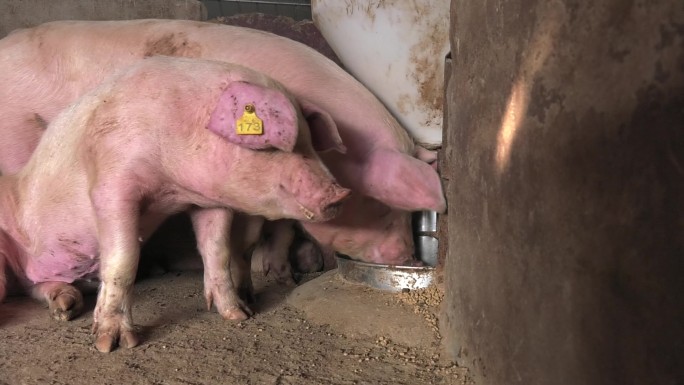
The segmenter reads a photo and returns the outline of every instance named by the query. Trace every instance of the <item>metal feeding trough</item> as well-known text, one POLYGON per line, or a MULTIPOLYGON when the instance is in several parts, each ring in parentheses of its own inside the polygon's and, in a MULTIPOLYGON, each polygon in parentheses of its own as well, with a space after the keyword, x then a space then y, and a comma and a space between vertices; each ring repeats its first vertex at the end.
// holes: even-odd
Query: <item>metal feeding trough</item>
POLYGON ((337 261, 338 274, 344 279, 349 282, 363 284, 382 290, 397 292, 407 289, 412 290, 427 288, 432 284, 435 267, 428 266, 424 267, 398 266, 377 264, 355 261, 343 256, 338 256, 337 261))
POLYGON ((437 226, 437 213, 430 211, 414 213, 413 222, 414 226, 414 237, 416 248, 416 256, 427 266, 402 266, 378 264, 356 261, 339 254, 337 258, 338 274, 347 282, 362 284, 385 291, 397 292, 407 289, 412 290, 428 288, 433 282, 435 266, 437 262, 437 240, 436 236, 437 226))

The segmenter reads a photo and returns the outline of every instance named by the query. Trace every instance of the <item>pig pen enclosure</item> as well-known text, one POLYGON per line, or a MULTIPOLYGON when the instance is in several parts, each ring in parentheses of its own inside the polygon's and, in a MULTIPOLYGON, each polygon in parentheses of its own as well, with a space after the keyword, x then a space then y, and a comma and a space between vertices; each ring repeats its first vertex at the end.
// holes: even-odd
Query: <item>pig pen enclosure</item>
MULTIPOLYGON (((308 123, 325 126, 328 140, 315 141, 307 157, 277 152, 284 159, 319 159, 350 186, 376 199, 354 200, 354 194, 341 205, 357 204, 358 216, 338 216, 340 222, 300 223, 328 252, 298 239, 291 247, 275 247, 298 269, 299 284, 286 284, 291 278, 287 266, 255 253, 252 276, 255 314, 244 321, 225 321, 215 309, 206 310, 206 272, 231 270, 226 262, 204 271, 190 230, 148 241, 134 287, 133 322, 141 343, 105 354, 97 351, 92 328, 96 297, 88 293, 82 314, 67 323, 54 320, 44 305, 26 296, 6 295, 0 285, 0 384, 478 384, 478 385, 684 385, 684 9, 681 0, 0 0, 0 269, 29 259, 16 250, 38 231, 14 230, 27 222, 35 229, 48 219, 60 230, 72 226, 71 212, 59 217, 42 216, 38 209, 19 222, 16 208, 19 178, 9 176, 29 160, 22 158, 55 124, 56 105, 35 107, 68 97, 82 83, 102 81, 100 70, 152 55, 218 57, 279 75, 282 82, 315 75, 316 82, 291 82, 286 85, 314 84, 308 89, 311 104, 327 102, 326 109, 287 100, 287 93, 269 82, 262 89, 279 96, 289 113, 300 108, 308 123), (435 266, 428 289, 415 289, 419 279, 380 279, 368 270, 379 266, 356 263, 321 272, 335 261, 330 249, 367 261, 397 260, 413 252, 435 266), (360 166, 346 175, 341 137, 333 135, 331 120, 341 127, 387 127, 365 123, 399 121, 389 138, 383 130, 359 130, 365 139, 345 143, 348 157, 358 151, 383 165, 366 164, 359 156, 347 167, 360 166), (224 39, 229 24, 265 29, 306 44, 315 50, 250 29, 246 39, 224 39), (10 32, 54 20, 111 20, 94 24, 59 22, 70 34, 37 28, 10 32), (175 30, 151 37, 154 22, 133 19, 186 19, 160 22, 175 30), (434 176, 432 189, 416 183, 415 170, 434 176), (408 132, 422 146, 413 151, 398 139, 408 132), (389 283, 395 289, 407 284, 399 293, 369 287, 389 283), (67 69, 66 77, 49 78, 51 68, 67 69), (316 65, 292 65, 302 58, 317 57, 316 65), (433 204, 407 205, 406 196, 433 204), (365 85, 346 95, 355 78, 365 85), (437 176, 433 151, 441 145, 437 176), (449 203, 449 215, 433 215, 449 203), (289 44, 290 55, 273 47, 289 44), (393 12, 409 10, 407 19, 393 12), (169 266, 167 256, 181 260, 169 266)), ((185 116, 177 111, 187 107, 165 94, 164 104, 150 118, 165 119, 165 128, 185 116)), ((240 121, 264 127, 252 116, 256 104, 247 103, 240 121)), ((279 163, 260 170, 272 177, 293 172, 279 163)), ((288 215, 308 218, 317 215, 300 202, 288 215)), ((127 96, 170 89, 129 85, 127 96)), ((54 314, 60 316, 71 311, 63 295, 54 314)), ((314 210, 336 214, 338 206, 321 204, 314 210)), ((50 142, 58 160, 65 141, 50 142)), ((60 183, 49 183, 45 196, 63 189, 60 183)), ((201 124, 188 124, 195 134, 207 132, 201 124)), ((187 165, 191 156, 166 165, 187 165)), ((93 124, 96 128, 116 128, 116 124, 93 124)), ((233 226, 247 235, 250 226, 233 226)))
MULTIPOLYGON (((388 292, 345 280, 335 270, 297 273, 297 286, 263 276, 262 267, 253 262, 253 277, 256 300, 252 307, 256 314, 245 321, 235 322, 222 319, 215 309, 207 310, 203 292, 200 258, 192 240, 172 239, 162 253, 184 255, 190 266, 172 267, 145 266, 135 285, 133 313, 136 330, 142 339, 140 345, 131 349, 119 348, 109 354, 99 353, 93 345, 92 324, 96 295, 86 295, 84 312, 71 321, 61 322, 52 319, 43 304, 24 296, 9 296, 0 306, 0 384, 330 384, 474 384, 467 370, 458 366, 444 350, 439 329, 440 306, 443 298, 443 280, 439 271, 428 288, 388 292)), ((341 65, 340 61, 310 20, 312 15, 308 0, 272 1, 202 1, 202 7, 190 1, 151 1, 144 4, 127 1, 62 2, 48 6, 42 1, 8 1, 3 4, 5 15, 1 32, 59 19, 87 19, 184 18, 263 29, 305 43, 341 65)), ((426 256, 431 253, 430 264, 436 264, 435 223, 430 223, 416 238, 426 256)), ((160 254, 153 246, 143 250, 147 254, 160 254)))

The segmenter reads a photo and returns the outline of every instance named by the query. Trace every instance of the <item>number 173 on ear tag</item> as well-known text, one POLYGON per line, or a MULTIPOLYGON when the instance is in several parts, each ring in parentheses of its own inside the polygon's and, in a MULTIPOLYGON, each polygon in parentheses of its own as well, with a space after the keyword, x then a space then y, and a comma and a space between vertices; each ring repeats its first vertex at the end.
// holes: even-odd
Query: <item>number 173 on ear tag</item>
POLYGON ((263 121, 256 115, 255 106, 252 104, 246 104, 244 110, 243 114, 236 122, 236 133, 239 135, 263 135, 263 121))

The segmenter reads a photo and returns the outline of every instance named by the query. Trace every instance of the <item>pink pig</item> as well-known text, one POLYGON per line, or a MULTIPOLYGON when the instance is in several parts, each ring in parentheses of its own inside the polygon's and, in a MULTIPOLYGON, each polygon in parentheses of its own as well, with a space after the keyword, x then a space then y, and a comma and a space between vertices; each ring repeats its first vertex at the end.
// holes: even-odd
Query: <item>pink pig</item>
MULTIPOLYGON (((231 252, 241 252, 239 242, 228 241, 234 210, 271 219, 286 218, 321 221, 332 219, 350 191, 337 185, 312 148, 306 120, 285 89, 266 76, 230 63, 161 56, 138 61, 107 80, 53 118, 27 165, 19 173, 0 177, 0 301, 6 293, 6 266, 37 296, 47 302, 55 318, 68 319, 81 309, 82 295, 72 284, 99 277, 101 282, 93 323, 97 349, 110 352, 117 343, 130 348, 139 342, 132 328, 131 295, 142 240, 147 239, 167 216, 189 209, 205 268, 205 298, 226 318, 244 318, 250 311, 237 294, 231 268, 231 252), (263 120, 263 134, 245 139, 234 135, 237 117, 248 109, 263 120)), ((248 227, 261 227, 257 217, 257 222, 248 227)), ((256 231, 242 230, 253 235, 256 231)))
POLYGON ((337 149, 319 155, 341 184, 352 189, 355 193, 345 206, 345 218, 332 223, 303 223, 304 229, 325 247, 361 260, 373 262, 401 264, 413 259, 413 244, 410 225, 410 211, 430 209, 442 212, 446 206, 439 178, 434 169, 414 156, 422 154, 406 132, 372 93, 333 62, 307 46, 272 34, 246 28, 181 20, 135 20, 101 22, 65 21, 48 23, 34 28, 16 31, 0 41, 0 146, 0 172, 15 173, 27 160, 47 124, 73 100, 100 82, 104 76, 114 70, 147 56, 162 55, 208 58, 240 64, 264 73, 280 82, 290 90, 315 126, 330 126, 330 116, 337 125, 341 138, 324 135, 314 139, 318 149, 337 149))

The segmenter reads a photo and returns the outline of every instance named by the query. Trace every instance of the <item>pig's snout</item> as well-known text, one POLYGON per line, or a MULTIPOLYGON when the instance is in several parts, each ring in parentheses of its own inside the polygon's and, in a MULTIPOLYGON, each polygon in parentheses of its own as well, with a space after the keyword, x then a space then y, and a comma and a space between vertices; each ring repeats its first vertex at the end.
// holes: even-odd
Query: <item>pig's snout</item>
POLYGON ((293 196, 298 205, 298 211, 297 219, 317 222, 330 220, 339 214, 343 202, 350 194, 350 190, 337 184, 332 177, 320 166, 317 167, 311 159, 305 159, 304 163, 306 167, 303 167, 293 172, 290 180, 280 186, 287 195, 293 196))
POLYGON ((338 215, 341 209, 343 202, 348 198, 350 194, 350 190, 333 183, 332 186, 332 192, 331 196, 330 201, 325 204, 322 208, 320 215, 322 221, 330 220, 338 215))
POLYGON ((350 195, 350 190, 342 187, 333 182, 324 194, 315 194, 321 196, 300 196, 296 198, 299 205, 300 212, 303 216, 302 220, 315 222, 326 221, 332 219, 339 214, 344 200, 350 195))
POLYGON ((417 261, 414 256, 414 245, 410 237, 406 237, 388 236, 383 242, 370 249, 364 259, 368 262, 393 265, 416 266, 417 261))

